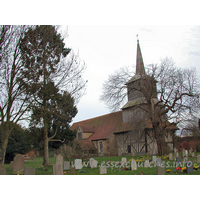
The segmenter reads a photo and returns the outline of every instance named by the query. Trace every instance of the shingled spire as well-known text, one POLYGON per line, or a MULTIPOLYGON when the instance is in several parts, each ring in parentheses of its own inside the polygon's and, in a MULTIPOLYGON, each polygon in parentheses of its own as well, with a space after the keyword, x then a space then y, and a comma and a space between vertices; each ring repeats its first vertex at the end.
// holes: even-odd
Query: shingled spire
POLYGON ((141 51, 139 43, 139 40, 137 40, 137 48, 136 63, 136 75, 141 75, 141 76, 146 74, 145 71, 143 60, 141 51))

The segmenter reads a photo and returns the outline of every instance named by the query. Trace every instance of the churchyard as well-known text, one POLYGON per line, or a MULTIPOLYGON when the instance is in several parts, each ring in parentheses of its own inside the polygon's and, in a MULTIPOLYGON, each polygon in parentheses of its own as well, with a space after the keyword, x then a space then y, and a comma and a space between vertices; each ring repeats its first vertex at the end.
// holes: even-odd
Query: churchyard
POLYGON ((50 156, 50 166, 46 167, 42 166, 43 158, 36 158, 28 160, 24 160, 22 155, 17 155, 14 159, 10 164, 5 164, 5 168, 0 168, 0 174, 13 175, 78 175, 97 175, 101 174, 112 175, 165 175, 200 175, 200 154, 192 152, 189 153, 186 149, 182 152, 178 152, 168 154, 170 155, 160 156, 151 156, 147 155, 139 156, 125 156, 103 157, 96 157, 88 159, 72 159, 67 161, 61 154, 57 155, 56 158, 50 156))

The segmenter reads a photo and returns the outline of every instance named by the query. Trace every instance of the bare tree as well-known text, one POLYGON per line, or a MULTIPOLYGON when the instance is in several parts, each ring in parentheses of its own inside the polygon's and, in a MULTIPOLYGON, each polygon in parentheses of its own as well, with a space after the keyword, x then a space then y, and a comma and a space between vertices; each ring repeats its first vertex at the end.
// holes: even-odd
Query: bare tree
POLYGON ((22 69, 22 64, 20 58, 19 46, 21 39, 27 28, 27 26, 0 26, 0 37, 1 42, 0 47, 1 51, 0 64, 0 85, 1 89, 0 102, 0 109, 1 117, 0 122, 2 131, 1 138, 1 154, 0 152, 1 163, 2 167, 4 165, 5 155, 9 137, 13 127, 9 125, 12 123, 18 123, 19 121, 27 119, 28 116, 26 115, 30 108, 29 95, 25 95, 22 86, 19 81, 20 73, 21 67, 22 69))

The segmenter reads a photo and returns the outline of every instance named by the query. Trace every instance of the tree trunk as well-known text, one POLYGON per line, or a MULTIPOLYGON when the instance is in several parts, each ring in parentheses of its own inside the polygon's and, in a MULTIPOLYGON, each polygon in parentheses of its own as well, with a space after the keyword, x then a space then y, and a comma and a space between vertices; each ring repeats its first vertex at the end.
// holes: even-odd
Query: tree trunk
POLYGON ((49 159, 48 144, 48 130, 46 117, 44 117, 44 160, 43 164, 44 166, 48 166, 49 164, 49 159))
POLYGON ((8 145, 8 137, 5 133, 4 137, 2 137, 1 143, 2 143, 1 148, 0 159, 1 157, 0 163, 0 167, 4 167, 5 158, 7 145, 8 145))

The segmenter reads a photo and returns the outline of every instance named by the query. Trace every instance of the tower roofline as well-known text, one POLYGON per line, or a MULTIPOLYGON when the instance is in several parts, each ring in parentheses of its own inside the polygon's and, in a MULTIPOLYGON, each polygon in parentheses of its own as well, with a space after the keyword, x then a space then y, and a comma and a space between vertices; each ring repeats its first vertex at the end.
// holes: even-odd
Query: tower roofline
POLYGON ((136 63, 136 75, 146 75, 143 61, 141 50, 139 42, 139 39, 137 39, 137 48, 136 63))

